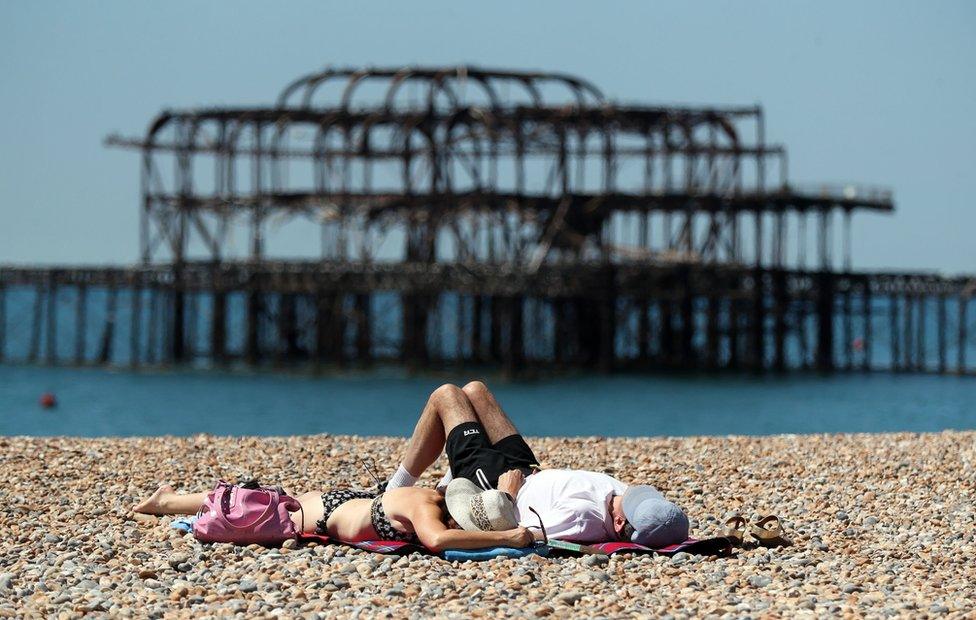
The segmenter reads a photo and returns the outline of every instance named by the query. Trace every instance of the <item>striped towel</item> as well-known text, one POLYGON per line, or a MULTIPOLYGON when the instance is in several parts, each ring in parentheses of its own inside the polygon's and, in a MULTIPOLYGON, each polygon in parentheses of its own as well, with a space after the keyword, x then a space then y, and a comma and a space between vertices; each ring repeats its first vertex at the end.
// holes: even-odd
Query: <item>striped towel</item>
MULTIPOLYGON (((551 548, 559 554, 574 556, 597 553, 609 555, 620 553, 673 555, 679 552, 684 552, 697 555, 716 555, 721 556, 730 555, 732 548, 731 540, 724 537, 701 539, 690 538, 681 543, 658 549, 654 549, 634 543, 624 542, 607 542, 588 545, 580 545, 553 540, 551 548)), ((317 542, 323 544, 342 544, 381 554, 406 555, 413 553, 422 553, 430 555, 440 555, 420 545, 398 541, 369 541, 351 542, 339 541, 319 534, 300 534, 299 540, 305 542, 317 542)), ((492 555, 480 550, 478 556, 467 559, 486 559, 508 553, 500 548, 497 554, 492 555)))

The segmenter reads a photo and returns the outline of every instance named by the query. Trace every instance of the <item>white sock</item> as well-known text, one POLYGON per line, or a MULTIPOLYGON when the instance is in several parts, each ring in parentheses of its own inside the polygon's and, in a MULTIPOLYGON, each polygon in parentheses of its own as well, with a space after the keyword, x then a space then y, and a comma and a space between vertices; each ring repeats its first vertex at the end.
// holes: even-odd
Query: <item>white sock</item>
POLYGON ((445 492, 448 485, 453 479, 452 473, 449 467, 448 471, 437 484, 435 489, 443 494, 445 492))
POLYGON ((413 487, 419 478, 414 476, 401 464, 393 475, 389 480, 387 486, 387 490, 404 487, 413 487))

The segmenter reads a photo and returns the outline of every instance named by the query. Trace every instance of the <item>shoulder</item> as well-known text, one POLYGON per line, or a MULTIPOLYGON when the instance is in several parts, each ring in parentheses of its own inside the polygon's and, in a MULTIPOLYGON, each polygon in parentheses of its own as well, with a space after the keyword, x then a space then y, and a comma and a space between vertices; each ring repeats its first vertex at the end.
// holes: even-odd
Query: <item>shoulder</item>
POLYGON ((442 496, 435 490, 423 487, 402 487, 386 491, 384 495, 387 499, 395 501, 405 501, 431 503, 439 503, 442 496))
POLYGON ((442 496, 432 489, 413 487, 406 487, 387 491, 384 495, 384 506, 387 510, 388 516, 392 513, 403 516, 411 520, 422 515, 434 514, 439 515, 441 510, 442 496))

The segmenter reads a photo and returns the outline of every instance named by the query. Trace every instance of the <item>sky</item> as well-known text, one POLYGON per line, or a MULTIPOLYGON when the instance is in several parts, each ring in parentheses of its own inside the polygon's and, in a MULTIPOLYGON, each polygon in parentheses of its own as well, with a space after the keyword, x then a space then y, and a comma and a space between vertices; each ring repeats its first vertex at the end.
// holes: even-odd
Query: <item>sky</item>
POLYGON ((597 84, 611 99, 626 102, 765 106, 768 139, 788 146, 793 182, 856 182, 893 188, 897 207, 895 215, 861 215, 853 221, 854 265, 860 268, 928 269, 951 273, 976 271, 976 2, 811 2, 443 2, 185 2, 150 3, 123 1, 89 3, 0 1, 0 263, 129 263, 138 259, 139 160, 134 152, 104 147, 102 139, 114 132, 138 137, 161 108, 272 103, 282 87, 295 77, 328 65, 470 64, 575 73, 597 84))

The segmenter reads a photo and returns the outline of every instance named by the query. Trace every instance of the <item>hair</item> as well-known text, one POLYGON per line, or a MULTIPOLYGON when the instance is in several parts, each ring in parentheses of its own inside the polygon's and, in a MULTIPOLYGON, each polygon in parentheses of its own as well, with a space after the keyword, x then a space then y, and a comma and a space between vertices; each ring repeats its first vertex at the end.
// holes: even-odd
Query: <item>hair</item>
POLYGON ((636 530, 629 522, 626 522, 619 535, 620 539, 627 541, 631 541, 634 534, 636 530))

